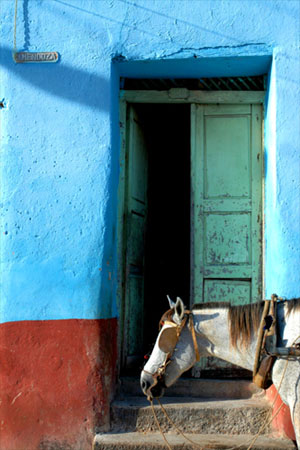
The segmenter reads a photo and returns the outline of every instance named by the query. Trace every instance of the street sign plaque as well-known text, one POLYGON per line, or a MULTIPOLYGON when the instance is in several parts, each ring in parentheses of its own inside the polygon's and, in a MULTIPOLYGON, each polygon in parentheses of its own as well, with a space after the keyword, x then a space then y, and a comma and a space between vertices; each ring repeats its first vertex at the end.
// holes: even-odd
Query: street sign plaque
POLYGON ((16 63, 54 63, 58 61, 59 56, 57 52, 18 52, 14 53, 14 59, 16 63))

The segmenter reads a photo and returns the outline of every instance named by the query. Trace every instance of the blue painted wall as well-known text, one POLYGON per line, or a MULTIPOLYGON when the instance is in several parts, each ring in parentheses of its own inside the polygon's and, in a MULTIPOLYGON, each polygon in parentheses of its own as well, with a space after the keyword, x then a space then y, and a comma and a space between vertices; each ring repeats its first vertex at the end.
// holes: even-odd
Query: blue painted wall
POLYGON ((2 199, 1 204, 1 322, 21 320, 83 318, 108 318, 116 316, 116 214, 119 167, 118 94, 119 76, 152 77, 186 77, 255 74, 269 72, 269 87, 266 106, 265 137, 266 156, 265 205, 266 244, 265 249, 265 283, 267 296, 274 292, 287 297, 299 296, 300 276, 299 264, 300 246, 299 228, 300 218, 300 157, 299 22, 300 6, 297 0, 224 1, 220 0, 187 1, 67 0, 19 0, 16 35, 17 50, 40 51, 58 51, 61 59, 55 64, 15 64, 12 57, 14 32, 14 1, 1 1, 1 94, 4 106, 1 110, 2 199))

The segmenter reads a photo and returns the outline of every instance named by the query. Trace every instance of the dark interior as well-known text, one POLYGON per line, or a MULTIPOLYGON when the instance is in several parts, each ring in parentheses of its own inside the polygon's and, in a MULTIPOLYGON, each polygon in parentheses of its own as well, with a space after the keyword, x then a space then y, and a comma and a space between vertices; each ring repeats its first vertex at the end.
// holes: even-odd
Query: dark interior
POLYGON ((157 336, 159 319, 168 308, 167 294, 174 300, 179 296, 189 307, 190 285, 190 105, 144 104, 137 107, 144 128, 149 158, 148 199, 148 210, 145 251, 144 340, 144 348, 145 354, 151 350, 157 336))

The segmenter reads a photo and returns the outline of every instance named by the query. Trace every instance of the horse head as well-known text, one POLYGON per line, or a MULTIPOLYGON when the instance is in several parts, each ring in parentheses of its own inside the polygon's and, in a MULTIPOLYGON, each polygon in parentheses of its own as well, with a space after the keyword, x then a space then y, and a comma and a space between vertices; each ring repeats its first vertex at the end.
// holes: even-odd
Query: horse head
POLYGON ((165 388, 171 386, 181 375, 184 372, 192 367, 198 358, 198 354, 196 339, 193 335, 194 331, 191 327, 192 315, 189 311, 186 311, 182 300, 178 297, 175 304, 168 296, 169 304, 171 309, 164 314, 160 323, 162 327, 159 333, 150 357, 142 370, 140 379, 141 387, 145 395, 151 398, 162 396, 165 388))

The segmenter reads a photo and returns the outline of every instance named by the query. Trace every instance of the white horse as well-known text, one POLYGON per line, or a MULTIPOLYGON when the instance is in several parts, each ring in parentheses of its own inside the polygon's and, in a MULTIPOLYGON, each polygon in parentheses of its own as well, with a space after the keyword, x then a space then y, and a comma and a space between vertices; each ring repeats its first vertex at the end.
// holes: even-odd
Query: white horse
MULTIPOLYGON (((182 300, 177 298, 176 304, 169 299, 171 309, 163 317, 163 323, 151 355, 141 374, 141 387, 145 395, 151 398, 162 396, 165 388, 171 386, 181 375, 195 364, 197 349, 200 356, 213 356, 252 371, 254 366, 255 352, 259 326, 261 319, 263 302, 245 306, 233 306, 223 303, 204 303, 200 305, 195 305, 192 311, 195 332, 193 337, 192 327, 188 326, 187 315, 182 300), (174 324, 176 332, 174 337, 174 324)), ((289 360, 287 369, 282 379, 282 375, 286 364, 286 358, 280 357, 275 360, 272 370, 272 379, 276 389, 280 388, 279 392, 283 402, 289 406, 298 446, 300 450, 300 357, 289 360)), ((300 323, 300 298, 278 303, 277 312, 278 338, 277 347, 291 347, 296 339, 299 347, 300 323)))

